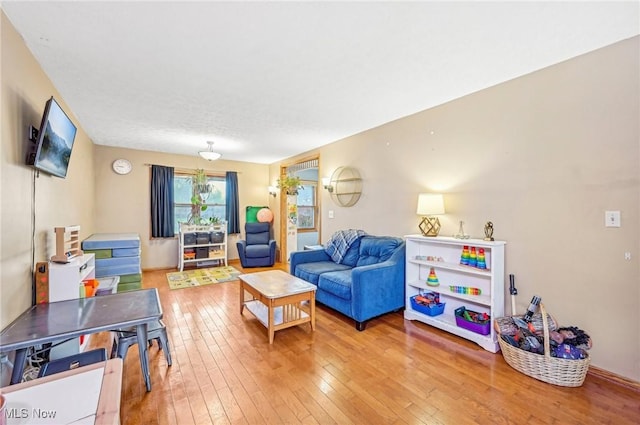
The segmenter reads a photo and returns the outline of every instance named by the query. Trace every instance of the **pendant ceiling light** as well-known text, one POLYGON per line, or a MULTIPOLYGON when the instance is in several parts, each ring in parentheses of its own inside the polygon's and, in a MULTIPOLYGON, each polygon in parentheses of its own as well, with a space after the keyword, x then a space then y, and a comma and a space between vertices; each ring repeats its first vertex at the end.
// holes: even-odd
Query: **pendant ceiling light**
POLYGON ((213 146, 214 142, 212 141, 207 141, 208 146, 208 150, 202 151, 199 152, 199 155, 203 158, 209 161, 213 161, 219 159, 221 156, 221 154, 213 151, 213 146))

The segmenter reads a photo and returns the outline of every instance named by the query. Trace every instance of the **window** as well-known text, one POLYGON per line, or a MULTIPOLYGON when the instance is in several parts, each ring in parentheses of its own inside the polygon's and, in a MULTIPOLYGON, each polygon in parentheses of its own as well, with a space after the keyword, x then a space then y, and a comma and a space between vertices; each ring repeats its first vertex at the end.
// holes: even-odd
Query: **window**
POLYGON ((297 227, 299 231, 313 231, 317 230, 316 220, 317 214, 316 195, 317 187, 317 183, 313 182, 303 181, 301 190, 299 189, 297 197, 298 221, 297 227))
MULTIPOLYGON (((188 222, 191 214, 191 200, 194 193, 192 182, 192 175, 188 174, 176 174, 174 178, 174 198, 175 226, 176 232, 179 231, 179 223, 188 222)), ((200 194, 207 208, 201 212, 201 219, 207 221, 212 217, 217 217, 221 220, 225 220, 225 203, 226 185, 225 178, 221 176, 212 176, 208 175, 208 184, 211 189, 210 193, 200 194)))

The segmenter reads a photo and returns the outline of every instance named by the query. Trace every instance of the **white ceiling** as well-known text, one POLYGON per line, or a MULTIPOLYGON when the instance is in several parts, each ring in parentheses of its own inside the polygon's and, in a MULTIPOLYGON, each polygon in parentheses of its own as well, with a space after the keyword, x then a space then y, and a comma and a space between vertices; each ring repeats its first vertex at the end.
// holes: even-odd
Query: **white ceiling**
POLYGON ((2 1, 2 8, 95 144, 190 155, 206 148, 209 139, 225 159, 269 164, 587 52, 639 34, 639 2, 330 2, 55 2, 2 1))

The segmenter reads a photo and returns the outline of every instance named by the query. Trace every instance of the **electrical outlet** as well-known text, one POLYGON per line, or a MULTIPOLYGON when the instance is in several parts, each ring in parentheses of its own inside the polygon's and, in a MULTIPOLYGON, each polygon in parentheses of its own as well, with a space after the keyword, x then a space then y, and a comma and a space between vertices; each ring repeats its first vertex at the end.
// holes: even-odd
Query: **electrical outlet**
POLYGON ((328 213, 328 217, 331 219, 335 218, 334 217, 334 212, 333 210, 329 210, 328 213))
POLYGON ((32 126, 30 126, 29 129, 29 135, 28 137, 30 141, 35 142, 36 142, 39 134, 39 130, 32 126))
POLYGON ((625 260, 631 260, 631 252, 625 252, 624 255, 625 260))
POLYGON ((620 211, 605 211, 605 227, 621 227, 621 220, 620 211))

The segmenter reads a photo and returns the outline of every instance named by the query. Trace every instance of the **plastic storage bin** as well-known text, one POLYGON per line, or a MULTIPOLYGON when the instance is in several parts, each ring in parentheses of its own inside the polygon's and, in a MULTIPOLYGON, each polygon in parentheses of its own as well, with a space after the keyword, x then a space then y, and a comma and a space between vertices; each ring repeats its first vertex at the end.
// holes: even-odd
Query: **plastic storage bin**
POLYGON ((224 241, 224 233, 222 232, 211 232, 210 238, 210 242, 213 243, 223 243, 224 241))
POLYGON ((117 288, 120 280, 120 276, 108 276, 110 277, 105 277, 97 279, 99 283, 99 285, 97 289, 96 296, 104 295, 113 294, 117 292, 117 288))
POLYGON ((184 236, 184 244, 187 245, 195 245, 196 243, 197 238, 196 237, 196 233, 185 233, 184 236))
POLYGON ((425 305, 417 302, 415 299, 418 295, 411 297, 411 303, 413 310, 425 314, 429 316, 435 316, 443 314, 446 303, 438 303, 434 305, 425 305))
POLYGON ((472 321, 467 320, 464 315, 465 311, 472 315, 482 315, 482 313, 478 313, 471 310, 468 310, 464 307, 460 307, 455 310, 455 317, 457 326, 471 331, 483 335, 487 335, 490 333, 491 319, 489 315, 486 320, 472 321))
POLYGON ((196 238, 196 244, 208 244, 210 240, 210 234, 207 232, 198 232, 196 238))
POLYGON ((207 247, 197 247, 196 250, 196 259, 200 259, 209 258, 209 248, 207 247))

